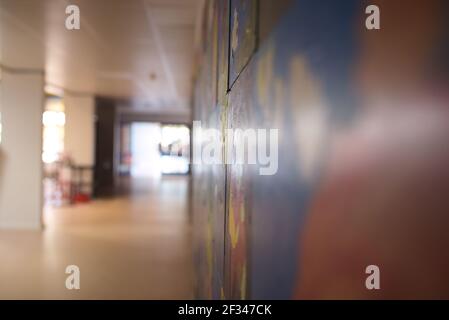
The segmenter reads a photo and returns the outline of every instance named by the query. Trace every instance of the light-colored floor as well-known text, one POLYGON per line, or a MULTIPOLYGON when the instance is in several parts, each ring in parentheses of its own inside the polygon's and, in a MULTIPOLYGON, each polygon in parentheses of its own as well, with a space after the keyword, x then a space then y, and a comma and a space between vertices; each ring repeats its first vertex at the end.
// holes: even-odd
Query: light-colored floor
POLYGON ((188 179, 181 177, 170 177, 159 182, 143 181, 134 184, 134 191, 131 196, 98 201, 73 207, 45 210, 46 227, 44 231, 0 231, 0 299, 175 299, 193 299, 193 274, 191 238, 187 207, 188 179), (65 286, 66 277, 65 268, 69 265, 77 265, 80 269, 81 290, 68 291, 65 286))

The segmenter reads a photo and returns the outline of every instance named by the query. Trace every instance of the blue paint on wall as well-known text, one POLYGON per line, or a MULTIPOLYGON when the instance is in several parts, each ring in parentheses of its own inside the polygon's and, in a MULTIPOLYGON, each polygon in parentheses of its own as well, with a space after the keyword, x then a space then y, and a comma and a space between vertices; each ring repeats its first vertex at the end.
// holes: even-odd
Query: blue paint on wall
MULTIPOLYGON (((255 299, 287 299, 292 297, 300 262, 296 261, 298 250, 298 238, 315 185, 302 180, 297 169, 301 159, 297 159, 292 151, 292 143, 295 136, 292 109, 296 107, 285 102, 285 106, 273 106, 273 108, 283 108, 279 161, 279 172, 274 176, 264 176, 254 175, 253 194, 251 253, 251 296, 255 299)), ((282 78, 284 83, 289 84, 290 62, 293 57, 298 55, 305 60, 314 76, 321 83, 325 96, 331 107, 331 117, 335 123, 348 118, 356 109, 356 98, 351 95, 353 65, 357 54, 356 25, 358 14, 362 12, 360 1, 354 0, 339 1, 331 0, 298 0, 270 36, 266 43, 262 43, 255 57, 255 64, 266 52, 268 45, 275 45, 274 70, 276 77, 282 78)), ((253 94, 257 96, 256 87, 253 94)))

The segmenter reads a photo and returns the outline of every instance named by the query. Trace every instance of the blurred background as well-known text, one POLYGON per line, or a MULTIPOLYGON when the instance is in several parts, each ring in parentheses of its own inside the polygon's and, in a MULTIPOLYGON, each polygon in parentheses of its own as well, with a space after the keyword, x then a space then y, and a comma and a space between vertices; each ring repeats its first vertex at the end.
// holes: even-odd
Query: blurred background
POLYGON ((449 87, 449 5, 443 0, 372 1, 344 0, 0 0, 0 257, 0 299, 384 299, 449 298, 449 87), (214 141, 224 152, 236 146, 225 134, 226 129, 279 129, 279 163, 276 175, 260 176, 258 165, 224 164, 191 164, 191 150, 205 146, 192 131, 192 121, 201 121, 202 128, 219 131, 214 141), (65 267, 76 264, 81 270, 81 290, 65 289, 65 267), (379 266, 380 290, 368 290, 365 285, 368 265, 379 266), (380 29, 368 30, 369 4, 379 7, 380 29), (72 4, 79 8, 80 29, 68 30, 66 23, 75 17, 65 9, 72 4))
POLYGON ((0 172, 0 250, 5 259, 0 270, 0 298, 163 298, 193 298, 193 273, 191 235, 188 211, 190 164, 191 95, 193 80, 196 25, 202 16, 202 1, 120 1, 0 0, 1 55, 0 110, 1 117, 0 172), (65 289, 65 267, 70 264, 78 265, 82 273, 82 293, 65 289), (80 13, 80 29, 68 30, 65 23, 70 17, 65 8, 70 5, 77 5, 80 13))

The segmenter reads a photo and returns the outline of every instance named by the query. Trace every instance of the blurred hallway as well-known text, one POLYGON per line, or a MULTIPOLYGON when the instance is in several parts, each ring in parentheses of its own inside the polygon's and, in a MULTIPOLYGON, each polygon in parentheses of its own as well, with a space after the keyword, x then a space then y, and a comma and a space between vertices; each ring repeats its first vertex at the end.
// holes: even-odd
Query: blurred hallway
POLYGON ((8 263, 0 263, 0 299, 26 298, 32 299, 193 299, 193 276, 190 230, 188 222, 187 201, 188 181, 186 177, 167 177, 159 181, 141 180, 133 181, 133 195, 107 200, 100 200, 71 207, 45 210, 46 227, 44 231, 11 231, 3 230, 0 234, 0 254, 8 263), (64 272, 67 265, 79 265, 81 276, 81 290, 67 290, 64 285, 67 276, 64 272))
POLYGON ((110 299, 221 299, 225 300, 318 299, 449 299, 449 93, 449 1, 439 0, 345 0, 0 0, 0 298, 110 299), (81 290, 67 282, 66 266, 80 267, 81 290))

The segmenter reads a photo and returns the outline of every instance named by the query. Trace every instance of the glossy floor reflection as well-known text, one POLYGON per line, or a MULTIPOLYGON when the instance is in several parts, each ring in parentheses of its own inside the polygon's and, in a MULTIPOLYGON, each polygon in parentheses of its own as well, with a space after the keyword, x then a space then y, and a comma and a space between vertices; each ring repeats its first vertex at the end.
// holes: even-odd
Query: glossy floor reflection
POLYGON ((191 239, 191 233, 187 211, 188 179, 184 177, 169 177, 158 181, 134 181, 131 195, 109 200, 103 200, 68 208, 45 210, 46 229, 42 232, 30 231, 0 231, 0 254, 3 258, 0 264, 0 299, 23 298, 28 299, 193 299, 193 273, 191 239), (81 289, 69 291, 65 287, 65 267, 73 264, 79 266, 81 274, 81 289))

